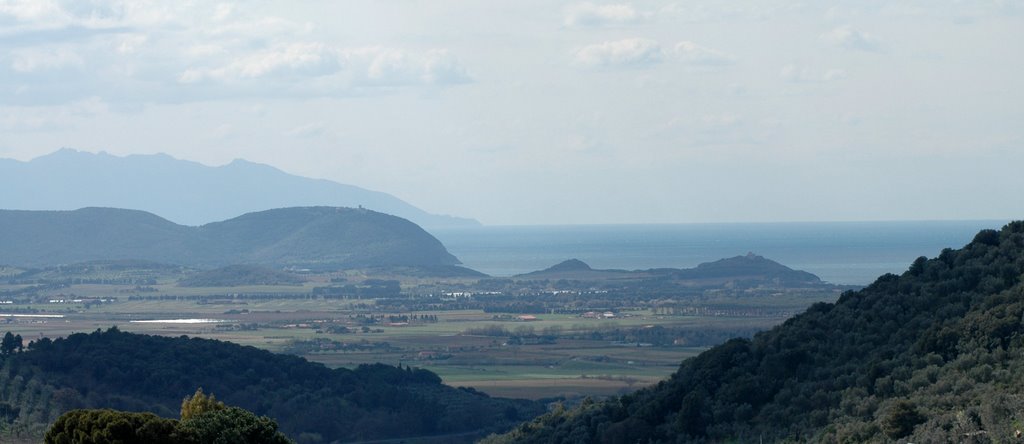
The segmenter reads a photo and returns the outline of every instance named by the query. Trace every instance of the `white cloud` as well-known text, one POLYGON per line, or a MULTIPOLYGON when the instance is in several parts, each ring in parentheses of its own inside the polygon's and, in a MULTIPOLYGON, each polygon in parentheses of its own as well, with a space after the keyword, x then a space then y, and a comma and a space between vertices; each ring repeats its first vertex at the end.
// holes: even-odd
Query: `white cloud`
POLYGON ((243 39, 247 41, 256 41, 271 38, 283 40, 308 35, 314 27, 311 23, 301 23, 274 16, 253 18, 240 18, 236 20, 222 20, 207 28, 202 28, 202 32, 206 33, 209 37, 235 39, 243 39))
POLYGON ((449 51, 444 49, 435 49, 422 52, 415 52, 394 48, 376 47, 343 50, 345 59, 352 69, 357 85, 376 86, 444 85, 466 83, 473 81, 467 71, 449 51))
POLYGON ((422 79, 425 83, 432 84, 451 84, 466 83, 472 80, 465 67, 447 50, 431 50, 424 55, 423 62, 423 74, 422 79))
POLYGON ((340 67, 340 61, 337 53, 321 43, 294 43, 273 48, 244 57, 228 67, 229 70, 242 77, 251 78, 261 77, 285 72, 292 73, 301 73, 313 75, 324 75, 337 71, 340 67))
POLYGON ((44 20, 50 21, 56 24, 67 21, 68 17, 56 2, 48 0, 12 0, 0 2, 0 16, 7 16, 19 22, 30 22, 44 20))
POLYGON ((459 61, 445 49, 435 49, 422 52, 414 52, 396 48, 378 47, 352 48, 339 48, 320 43, 298 43, 283 45, 237 58, 224 65, 206 68, 188 68, 179 75, 180 83, 195 83, 206 80, 214 80, 227 84, 256 79, 270 80, 279 79, 338 77, 333 80, 334 89, 357 86, 385 86, 450 85, 470 82, 471 78, 459 61))
POLYGON ((688 41, 682 41, 677 43, 674 49, 676 58, 685 63, 703 65, 727 65, 735 62, 735 57, 721 51, 701 46, 695 43, 688 41))
POLYGON ((106 114, 110 111, 109 105, 96 97, 92 97, 58 106, 48 107, 26 106, 0 106, 0 130, 7 132, 21 132, 50 131, 69 126, 76 121, 87 120, 96 116, 106 114))
POLYGON ((735 57, 722 51, 702 46, 690 41, 680 41, 670 49, 664 49, 659 42, 650 39, 636 38, 617 40, 586 46, 575 53, 575 62, 582 65, 594 67, 629 66, 640 66, 658 63, 665 61, 673 61, 689 65, 703 65, 710 66, 731 64, 735 62, 735 57))
POLYGON ((287 135, 302 138, 306 138, 315 137, 323 134, 326 128, 323 122, 312 122, 294 128, 286 132, 287 135))
POLYGON ((869 51, 873 52, 881 50, 881 41, 876 37, 868 33, 859 30, 848 25, 844 25, 833 29, 830 31, 821 35, 821 39, 831 44, 853 50, 869 51))
POLYGON ((190 58, 203 58, 215 56, 220 56, 228 53, 227 49, 221 45, 210 43, 205 43, 203 44, 197 44, 189 46, 183 50, 183 55, 190 58))
POLYGON ((770 2, 753 2, 746 4, 742 2, 706 2, 686 1, 668 3, 658 9, 656 14, 659 18, 672 20, 673 22, 696 23, 722 22, 732 20, 745 20, 749 19, 762 20, 771 16, 776 9, 795 7, 794 5, 778 6, 769 5, 770 2))
POLYGON ((123 55, 131 54, 137 52, 148 40, 148 36, 141 34, 130 34, 119 37, 116 42, 116 51, 123 55))
POLYGON ((271 76, 306 75, 310 76, 325 75, 338 71, 341 66, 341 56, 339 52, 327 47, 321 43, 294 43, 278 46, 239 57, 223 66, 208 68, 189 68, 180 75, 179 80, 184 83, 192 83, 207 79, 226 81, 245 79, 252 79, 271 76))
POLYGON ((759 125, 750 122, 744 116, 729 112, 718 112, 679 116, 674 117, 663 127, 664 133, 658 136, 674 140, 679 146, 694 147, 712 147, 750 145, 757 143, 756 131, 759 125))
POLYGON ((575 54, 575 61, 582 65, 594 67, 611 66, 636 66, 652 64, 661 62, 664 58, 662 47, 657 41, 640 38, 630 38, 616 41, 609 41, 584 47, 575 54))
POLYGON ((51 30, 71 27, 87 30, 99 30, 115 28, 134 28, 151 30, 155 27, 176 21, 183 23, 196 22, 198 18, 211 15, 201 10, 194 16, 188 13, 195 6, 184 2, 164 2, 157 0, 121 0, 99 1, 51 0, 0 0, 0 19, 6 17, 14 20, 15 25, 4 30, 14 32, 28 30, 51 30))
POLYGON ((708 113, 697 116, 689 116, 675 117, 668 121, 666 128, 675 128, 693 132, 714 132, 730 130, 740 127, 743 123, 742 117, 736 114, 730 113, 708 113))
POLYGON ((847 71, 840 69, 831 69, 826 71, 823 77, 823 80, 828 81, 833 81, 845 79, 847 76, 847 71))
POLYGON ((58 69, 73 66, 80 66, 84 63, 81 56, 69 48, 65 47, 50 47, 48 48, 31 48, 19 49, 12 52, 11 68, 20 73, 30 73, 34 72, 58 69))
POLYGON ((587 2, 573 5, 567 8, 564 21, 565 26, 572 27, 597 26, 620 25, 634 23, 642 20, 643 16, 634 9, 632 5, 626 4, 614 4, 598 5, 587 2))
POLYGON ((222 2, 165 2, 153 0, 0 0, 0 36, 10 49, 0 56, 0 81, 12 86, 0 94, 12 103, 28 103, 33 100, 51 103, 69 102, 98 94, 111 101, 188 101, 230 96, 279 96, 282 92, 345 94, 355 88, 378 87, 450 85, 472 82, 470 74, 453 53, 444 47, 411 50, 399 47, 338 45, 337 36, 317 31, 314 24, 245 3, 222 2), (74 68, 77 76, 67 78, 55 89, 51 77, 31 76, 26 74, 74 68))
POLYGON ((222 21, 226 19, 233 13, 234 9, 234 5, 227 3, 222 3, 217 5, 216 9, 213 15, 213 19, 217 21, 222 21))
POLYGON ((706 114, 700 118, 701 127, 705 130, 710 131, 721 131, 735 128, 741 124, 742 120, 738 115, 732 114, 706 114))
POLYGON ((781 68, 779 74, 780 78, 786 81, 796 83, 810 83, 829 82, 843 80, 848 76, 845 70, 834 68, 823 71, 808 66, 793 64, 787 64, 781 68))

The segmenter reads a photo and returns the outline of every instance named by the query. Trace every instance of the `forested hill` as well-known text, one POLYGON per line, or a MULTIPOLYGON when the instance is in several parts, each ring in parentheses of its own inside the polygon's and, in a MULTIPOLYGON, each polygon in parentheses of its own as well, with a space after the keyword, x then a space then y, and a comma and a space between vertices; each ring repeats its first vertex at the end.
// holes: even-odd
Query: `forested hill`
POLYGON ((935 259, 918 258, 902 276, 887 274, 860 291, 846 293, 834 304, 820 303, 772 330, 758 334, 751 340, 735 339, 688 360, 669 379, 647 389, 612 400, 550 413, 490 442, 610 442, 779 442, 1020 442, 1024 422, 1024 222, 1012 222, 999 231, 985 229, 961 250, 946 249, 935 259))
POLYGON ((326 207, 297 207, 263 211, 197 227, 182 226, 142 211, 107 208, 87 208, 71 211, 28 211, 0 210, 0 264, 23 266, 45 266, 99 260, 143 260, 192 266, 216 267, 234 264, 251 264, 313 268, 347 268, 389 266, 443 267, 458 264, 458 260, 435 238, 414 223, 398 217, 362 209, 326 207))
POLYGON ((182 398, 200 388, 217 395, 222 401, 277 420, 283 432, 301 444, 306 443, 364 440, 458 433, 507 427, 541 413, 544 407, 531 402, 491 398, 474 391, 457 389, 442 385, 438 376, 426 370, 377 365, 362 366, 354 370, 333 369, 295 357, 219 341, 184 337, 172 338, 131 334, 112 329, 102 332, 72 335, 64 339, 35 341, 26 351, 0 356, 0 425, 42 428, 65 411, 77 408, 109 408, 128 411, 150 411, 165 417, 177 417, 182 398))

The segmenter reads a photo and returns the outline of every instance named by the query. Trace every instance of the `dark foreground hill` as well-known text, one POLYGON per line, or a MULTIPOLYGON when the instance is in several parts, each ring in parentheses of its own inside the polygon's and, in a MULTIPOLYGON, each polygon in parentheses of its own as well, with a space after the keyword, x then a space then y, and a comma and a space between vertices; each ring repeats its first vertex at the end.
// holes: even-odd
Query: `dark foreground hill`
POLYGON ((64 339, 35 341, 25 352, 14 352, 0 358, 0 426, 24 429, 41 429, 65 411, 77 408, 108 408, 127 411, 149 411, 168 418, 177 417, 182 399, 200 387, 225 402, 277 420, 283 432, 300 443, 310 443, 398 438, 414 436, 455 434, 510 427, 514 421, 527 419, 543 411, 543 407, 533 402, 492 398, 474 391, 443 386, 438 376, 425 370, 378 365, 361 366, 355 370, 333 369, 295 357, 219 341, 184 337, 172 338, 131 334, 112 329, 102 332, 72 335, 64 339))
POLYGON ((734 339, 683 363, 675 375, 653 387, 607 401, 550 413, 490 441, 523 443, 748 442, 1020 442, 1024 429, 1024 222, 1013 222, 1000 231, 984 230, 961 250, 946 249, 935 259, 918 258, 902 276, 885 275, 863 290, 845 293, 835 304, 819 303, 781 325, 750 340, 734 339))
POLYGON ((480 224, 471 219, 431 214, 388 194, 326 180, 312 179, 289 174, 270 166, 238 159, 226 165, 215 167, 173 158, 165 154, 116 156, 101 152, 96 154, 68 149, 61 150, 26 162, 0 158, 0 200, 4 208, 31 210, 66 210, 94 206, 140 209, 164 216, 175 222, 188 225, 199 225, 269 208, 324 205, 350 207, 363 207, 405 218, 427 227, 471 226, 480 224))
POLYGON ((353 268, 389 266, 448 267, 459 263, 438 240, 410 221, 397 217, 363 209, 324 207, 299 207, 263 211, 197 227, 182 226, 142 211, 105 208, 85 208, 73 211, 28 211, 0 210, 0 264, 35 267, 100 260, 142 260, 202 267, 217 267, 234 264, 250 264, 315 268, 353 268))

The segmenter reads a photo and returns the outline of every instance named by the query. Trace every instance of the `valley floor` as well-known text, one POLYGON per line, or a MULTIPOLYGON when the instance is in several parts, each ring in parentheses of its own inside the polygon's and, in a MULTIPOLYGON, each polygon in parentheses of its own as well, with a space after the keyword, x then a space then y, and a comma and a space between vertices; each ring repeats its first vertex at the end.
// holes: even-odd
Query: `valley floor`
POLYGON ((425 368, 437 373, 448 385, 471 387, 494 396, 539 399, 562 397, 571 398, 620 394, 657 382, 675 371, 682 360, 703 351, 707 345, 657 344, 609 340, 610 332, 661 328, 699 331, 742 332, 766 329, 785 320, 784 313, 736 315, 671 316, 657 315, 647 310, 617 312, 617 319, 586 318, 571 314, 537 314, 535 320, 523 321, 513 314, 485 313, 480 310, 409 311, 398 313, 373 309, 373 301, 271 300, 198 304, 191 301, 128 301, 96 305, 89 308, 70 303, 38 313, 64 317, 0 317, 0 329, 9 330, 30 341, 43 337, 52 338, 116 326, 123 331, 171 336, 186 335, 225 340, 275 351, 296 354, 331 367, 350 367, 370 363, 402 364, 425 368), (196 323, 132 322, 143 320, 179 320, 183 319, 213 321, 196 323), (405 316, 395 323, 388 316, 405 316))

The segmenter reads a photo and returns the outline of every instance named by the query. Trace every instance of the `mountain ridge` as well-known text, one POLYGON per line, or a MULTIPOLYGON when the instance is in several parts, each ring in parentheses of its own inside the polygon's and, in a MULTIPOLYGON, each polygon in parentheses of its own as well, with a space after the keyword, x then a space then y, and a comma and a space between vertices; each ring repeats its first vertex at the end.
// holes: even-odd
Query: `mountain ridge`
POLYGON ((455 266, 460 263, 439 241, 414 223, 399 217, 364 209, 329 207, 301 207, 266 210, 196 227, 179 225, 146 211, 89 207, 71 211, 0 210, 0 263, 22 266, 45 266, 100 260, 142 260, 192 266, 213 267, 242 264, 320 268, 353 268, 387 266, 455 266))
POLYGON ((314 206, 363 207, 405 218, 427 227, 477 226, 479 222, 466 218, 431 214, 389 194, 329 180, 309 178, 287 173, 273 166, 237 159, 222 166, 209 166, 196 162, 178 159, 164 153, 117 156, 104 152, 92 153, 63 148, 54 152, 25 162, 12 159, 0 159, 0 200, 7 209, 40 210, 71 210, 86 207, 134 208, 157 214, 182 225, 196 226, 246 213, 281 207, 314 206))

